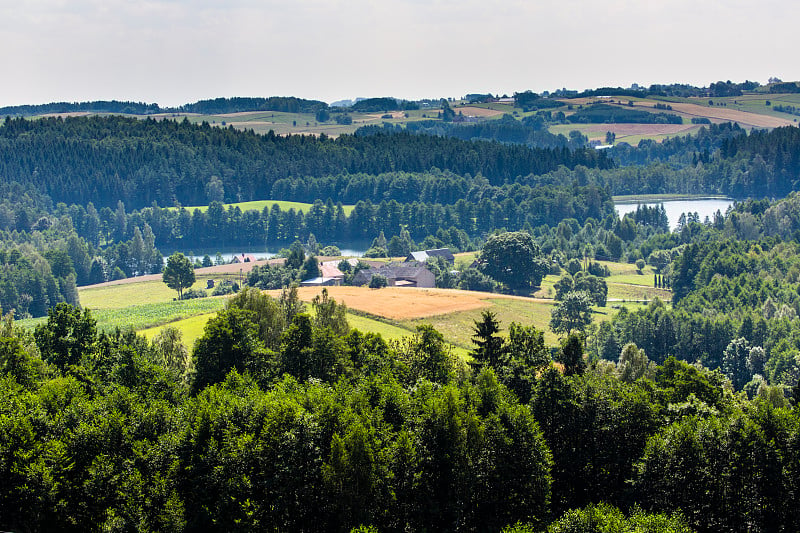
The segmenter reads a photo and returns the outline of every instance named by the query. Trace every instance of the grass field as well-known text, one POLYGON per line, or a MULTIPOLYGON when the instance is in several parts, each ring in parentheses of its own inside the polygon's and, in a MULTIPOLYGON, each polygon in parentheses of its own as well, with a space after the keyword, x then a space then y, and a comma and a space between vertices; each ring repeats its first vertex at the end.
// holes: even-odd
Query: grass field
POLYGON ((189 351, 191 351, 197 339, 202 336, 205 326, 209 319, 213 317, 217 313, 206 313, 184 319, 175 321, 167 324, 140 330, 139 333, 145 336, 148 340, 152 340, 166 325, 173 327, 181 331, 183 343, 189 351))
MULTIPOLYGON (((278 205, 282 211, 287 211, 291 208, 306 214, 313 204, 309 203, 287 201, 269 200, 257 200, 255 201, 241 202, 237 203, 223 204, 226 211, 229 207, 238 208, 242 211, 249 211, 253 210, 261 212, 266 207, 270 208, 274 205, 278 205)), ((206 212, 209 206, 183 206, 190 212, 196 209, 202 212, 206 212)), ((343 205, 345 215, 349 216, 355 206, 352 205, 343 205)))
MULTIPOLYGON (((181 301, 173 301, 158 303, 149 303, 114 309, 91 309, 92 316, 96 319, 98 331, 111 331, 117 328, 122 329, 132 328, 137 331, 173 322, 197 315, 215 312, 224 306, 225 297, 204 298, 181 301)), ((46 316, 38 318, 16 321, 19 326, 31 329, 47 320, 46 316)))
MULTIPOLYGON (((123 308, 132 305, 171 302, 178 294, 175 290, 171 289, 161 280, 153 281, 134 282, 116 285, 110 285, 93 288, 79 288, 79 294, 81 305, 92 310, 123 308)), ((205 289, 206 285, 205 279, 198 279, 192 287, 196 289, 205 289)))
POLYGON ((412 329, 421 324, 430 324, 443 334, 444 338, 458 347, 469 349, 473 348, 471 341, 475 321, 480 319, 483 310, 489 310, 495 313, 504 331, 507 331, 508 325, 513 321, 526 325, 532 325, 545 332, 545 339, 548 344, 553 344, 557 343, 557 337, 550 331, 548 326, 551 312, 554 302, 544 302, 532 300, 501 298, 487 298, 485 307, 471 310, 454 312, 446 314, 401 321, 402 326, 412 329))

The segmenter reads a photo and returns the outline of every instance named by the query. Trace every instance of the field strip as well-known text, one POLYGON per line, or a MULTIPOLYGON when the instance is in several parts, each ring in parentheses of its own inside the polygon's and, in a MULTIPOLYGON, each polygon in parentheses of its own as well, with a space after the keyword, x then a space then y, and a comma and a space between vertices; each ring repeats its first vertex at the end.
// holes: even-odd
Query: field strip
POLYGON ((703 117, 726 121, 737 122, 741 124, 757 127, 761 127, 772 128, 784 126, 793 126, 794 124, 791 120, 749 112, 723 108, 709 107, 688 103, 671 103, 673 110, 695 117, 703 117))

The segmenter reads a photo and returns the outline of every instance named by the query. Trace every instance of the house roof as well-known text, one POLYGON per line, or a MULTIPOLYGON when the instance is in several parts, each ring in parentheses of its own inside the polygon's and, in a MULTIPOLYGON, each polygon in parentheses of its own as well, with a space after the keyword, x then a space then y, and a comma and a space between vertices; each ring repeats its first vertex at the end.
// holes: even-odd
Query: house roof
POLYGON ((331 278, 343 278, 344 274, 335 266, 323 263, 319 268, 322 275, 322 277, 331 278))
POLYGON ((246 254, 242 253, 242 254, 236 256, 232 259, 236 262, 242 263, 249 262, 256 262, 256 257, 252 254, 246 254))
POLYGON ((389 279, 416 279, 424 272, 431 272, 424 266, 413 263, 403 263, 394 265, 386 265, 376 268, 372 268, 359 271, 353 281, 354 284, 362 284, 367 282, 371 279, 373 275, 381 275, 389 279))
POLYGON ((421 262, 425 262, 430 257, 442 257, 450 262, 454 262, 454 254, 447 248, 441 248, 439 249, 433 249, 421 251, 411 252, 407 259, 421 262))
POLYGON ((320 276, 320 277, 311 278, 306 280, 301 281, 300 286, 310 286, 323 285, 335 281, 340 281, 342 278, 320 276))

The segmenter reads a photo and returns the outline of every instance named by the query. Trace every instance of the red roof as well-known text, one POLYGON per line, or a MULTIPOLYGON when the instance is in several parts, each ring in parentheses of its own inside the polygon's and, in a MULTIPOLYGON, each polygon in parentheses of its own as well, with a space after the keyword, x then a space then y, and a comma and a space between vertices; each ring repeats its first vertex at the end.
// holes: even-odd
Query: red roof
POLYGON ((320 267, 321 276, 325 278, 343 278, 344 274, 336 267, 331 265, 322 264, 320 267))

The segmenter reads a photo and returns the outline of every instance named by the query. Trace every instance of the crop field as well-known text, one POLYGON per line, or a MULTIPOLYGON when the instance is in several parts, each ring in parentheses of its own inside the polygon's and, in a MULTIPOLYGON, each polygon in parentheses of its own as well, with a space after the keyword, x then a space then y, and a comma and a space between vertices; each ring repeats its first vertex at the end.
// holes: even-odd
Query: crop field
POLYGON ((635 146, 642 139, 651 139, 659 141, 672 137, 696 133, 701 126, 692 124, 635 124, 622 123, 618 124, 561 124, 552 126, 548 129, 551 133, 568 135, 569 131, 578 130, 591 140, 605 142, 606 132, 613 132, 616 136, 616 142, 624 141, 635 146))
MULTIPOLYGON (((82 306, 92 310, 124 308, 128 306, 147 303, 151 304, 156 303, 170 302, 177 297, 177 292, 164 284, 159 275, 157 280, 135 282, 136 278, 128 278, 133 281, 128 283, 85 288, 79 288, 79 297, 82 306)), ((205 280, 198 280, 192 287, 198 289, 204 289, 206 285, 205 280)))
MULTIPOLYGON (((230 207, 238 207, 242 212, 253 210, 261 212, 266 207, 270 208, 274 205, 278 205, 282 211, 287 211, 291 208, 306 214, 313 204, 300 202, 269 200, 257 200, 237 203, 223 204, 226 210, 230 207)), ((209 206, 183 206, 190 212, 196 209, 202 212, 206 212, 209 206)), ((349 216, 354 207, 353 205, 343 205, 344 213, 349 216)))
POLYGON ((718 107, 704 106, 693 103, 671 103, 673 110, 692 117, 705 117, 716 122, 738 122, 741 126, 745 126, 763 128, 772 128, 789 125, 793 125, 792 119, 786 118, 782 118, 735 109, 728 107, 718 107))
MULTIPOLYGON (((449 313, 483 308, 487 306, 486 298, 494 296, 488 293, 483 293, 445 289, 432 289, 387 287, 382 289, 371 289, 364 287, 341 286, 327 288, 330 296, 339 302, 343 302, 350 308, 393 320, 400 320, 420 318, 449 313)), ((298 290, 300 299, 308 301, 321 292, 320 287, 302 287, 298 290)), ((278 296, 281 291, 268 291, 273 296, 278 296)))
MULTIPOLYGON (((101 331, 111 331, 117 328, 122 329, 132 328, 137 331, 165 324, 196 315, 210 313, 221 309, 224 305, 225 297, 211 297, 197 299, 156 303, 148 303, 115 309, 90 309, 92 315, 97 322, 97 328, 101 331)), ((40 318, 20 320, 15 323, 25 328, 32 329, 37 325, 46 322, 47 317, 38 317, 40 318)))
POLYGON ((469 105, 465 106, 454 107, 454 111, 459 112, 468 117, 474 117, 487 118, 500 116, 507 112, 507 111, 469 105))
POLYGON ((774 105, 792 106, 796 107, 800 106, 800 94, 785 94, 753 93, 740 96, 703 98, 668 98, 670 105, 674 102, 693 104, 708 108, 739 111, 774 117, 795 122, 796 116, 774 110, 774 105), (709 101, 713 102, 713 105, 709 105, 709 101), (769 100, 770 105, 766 105, 769 100))
POLYGON ((206 122, 214 126, 223 127, 232 127, 242 130, 252 130, 256 133, 263 134, 272 131, 278 135, 301 134, 318 136, 324 134, 330 137, 336 137, 343 134, 351 134, 361 126, 386 122, 393 124, 404 124, 408 122, 436 118, 439 109, 424 109, 405 112, 390 112, 391 118, 383 118, 384 113, 351 112, 352 124, 339 124, 335 122, 333 112, 330 122, 318 122, 314 113, 292 113, 272 111, 258 111, 211 115, 181 113, 154 115, 154 118, 183 121, 184 117, 193 123, 206 122))

